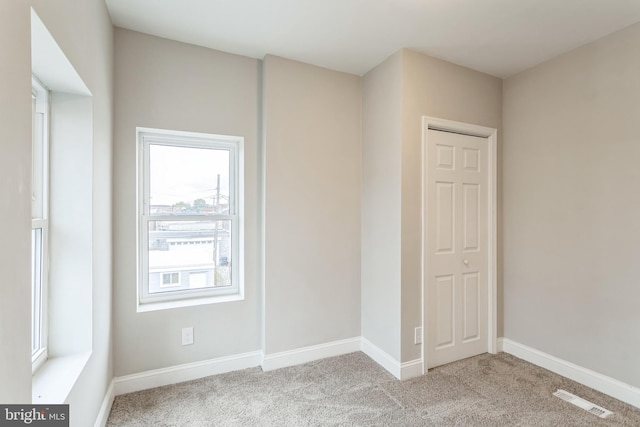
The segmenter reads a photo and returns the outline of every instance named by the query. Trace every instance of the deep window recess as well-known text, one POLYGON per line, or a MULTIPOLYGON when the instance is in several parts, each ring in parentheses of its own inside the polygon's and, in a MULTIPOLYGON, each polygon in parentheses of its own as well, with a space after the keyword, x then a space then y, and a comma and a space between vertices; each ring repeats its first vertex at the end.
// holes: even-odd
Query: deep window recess
POLYGON ((32 154, 31 217, 32 221, 31 244, 31 288, 32 326, 31 331, 32 353, 32 368, 34 372, 48 358, 47 343, 47 295, 49 250, 48 189, 49 178, 48 133, 49 91, 34 77, 32 81, 32 154))
POLYGON ((139 160, 139 287, 138 292, 139 306, 176 301, 189 301, 205 299, 209 302, 223 301, 229 295, 242 296, 241 263, 241 244, 242 188, 241 175, 243 138, 237 137, 138 128, 139 160))

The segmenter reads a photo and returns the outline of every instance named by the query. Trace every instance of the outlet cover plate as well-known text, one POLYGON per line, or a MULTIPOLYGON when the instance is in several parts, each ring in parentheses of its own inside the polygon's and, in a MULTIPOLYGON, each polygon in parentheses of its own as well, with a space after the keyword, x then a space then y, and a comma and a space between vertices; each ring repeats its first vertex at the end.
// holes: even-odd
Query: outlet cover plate
POLYGON ((193 327, 184 327, 186 328, 182 328, 182 344, 183 346, 188 345, 192 345, 194 342, 194 338, 193 327))
POLYGON ((417 345, 422 343, 422 327, 416 327, 415 330, 414 340, 414 344, 416 344, 417 345))

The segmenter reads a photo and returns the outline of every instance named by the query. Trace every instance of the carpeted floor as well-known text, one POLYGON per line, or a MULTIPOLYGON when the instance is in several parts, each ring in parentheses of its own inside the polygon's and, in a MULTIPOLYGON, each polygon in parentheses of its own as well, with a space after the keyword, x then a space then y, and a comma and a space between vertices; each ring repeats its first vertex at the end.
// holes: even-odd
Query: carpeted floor
POLYGON ((601 426, 640 426, 640 410, 507 354, 482 355, 433 369, 426 376, 404 381, 398 381, 365 355, 359 352, 268 372, 255 368, 219 375, 116 397, 108 421, 108 426, 341 426, 601 426), (552 395, 559 387, 614 412, 608 419, 601 419, 552 395))

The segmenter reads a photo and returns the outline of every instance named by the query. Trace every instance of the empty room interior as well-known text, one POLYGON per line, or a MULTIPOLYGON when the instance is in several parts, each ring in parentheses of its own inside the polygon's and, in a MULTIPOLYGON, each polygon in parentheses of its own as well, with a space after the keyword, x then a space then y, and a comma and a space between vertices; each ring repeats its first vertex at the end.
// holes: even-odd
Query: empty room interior
MULTIPOLYGON (((251 416, 262 417, 288 402, 270 425, 447 425, 437 414, 475 390, 449 391, 447 401, 420 412, 420 389, 455 378, 468 385, 463 368, 496 362, 534 371, 554 384, 614 412, 609 421, 627 425, 640 421, 640 234, 640 112, 640 4, 637 0, 489 1, 402 0, 340 1, 3 0, 0 4, 0 148, 0 221, 7 226, 0 247, 0 270, 5 274, 0 309, 0 405, 69 405, 72 427, 119 425, 108 415, 134 393, 151 393, 170 407, 175 384, 191 381, 212 408, 227 402, 201 380, 232 388, 250 382, 281 381, 278 398, 251 416), (345 392, 381 392, 375 418, 337 418, 317 397, 331 397, 331 386, 310 388, 319 377, 345 392), (318 371, 324 366, 357 385, 335 385, 318 371), (281 373, 296 374, 298 389, 281 373)), ((464 409, 474 417, 491 403, 492 389, 464 409)), ((525 419, 533 425, 546 425, 542 407, 525 419)), ((548 393, 568 414, 581 409, 552 395, 548 393)), ((207 425, 165 418, 154 425, 207 425)), ((229 425, 252 425, 228 412, 229 425)))

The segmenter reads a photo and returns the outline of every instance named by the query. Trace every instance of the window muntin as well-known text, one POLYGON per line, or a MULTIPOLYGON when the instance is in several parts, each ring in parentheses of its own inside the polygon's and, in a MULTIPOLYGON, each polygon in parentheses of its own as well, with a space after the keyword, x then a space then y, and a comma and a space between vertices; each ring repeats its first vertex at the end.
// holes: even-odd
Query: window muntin
POLYGON ((139 250, 140 254, 139 277, 139 304, 228 295, 241 294, 241 284, 239 269, 241 262, 239 249, 241 209, 240 199, 241 185, 239 173, 242 143, 242 138, 200 134, 138 129, 138 136, 140 151, 139 197, 140 223, 139 250))
POLYGON ((48 185, 49 181, 48 130, 49 92, 34 76, 32 80, 32 146, 31 215, 32 222, 31 245, 31 318, 32 368, 34 372, 48 358, 47 343, 47 308, 48 260, 49 256, 48 237, 49 222, 48 215, 48 185))

